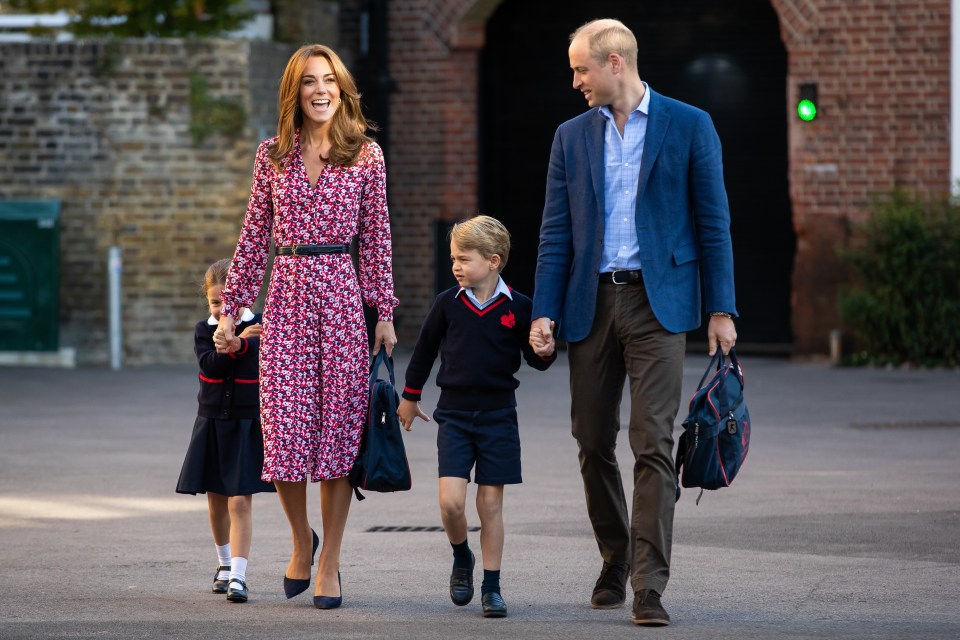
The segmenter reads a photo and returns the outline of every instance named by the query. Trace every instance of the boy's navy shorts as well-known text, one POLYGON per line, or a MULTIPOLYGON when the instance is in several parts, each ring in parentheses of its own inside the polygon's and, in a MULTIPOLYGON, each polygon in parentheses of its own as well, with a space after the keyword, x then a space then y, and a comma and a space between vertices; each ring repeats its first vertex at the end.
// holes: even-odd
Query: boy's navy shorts
POLYGON ((493 410, 472 411, 436 408, 433 416, 438 425, 437 443, 439 464, 439 477, 458 477, 470 480, 470 471, 476 465, 474 482, 479 485, 496 485, 521 483, 521 454, 516 407, 509 407, 493 410))

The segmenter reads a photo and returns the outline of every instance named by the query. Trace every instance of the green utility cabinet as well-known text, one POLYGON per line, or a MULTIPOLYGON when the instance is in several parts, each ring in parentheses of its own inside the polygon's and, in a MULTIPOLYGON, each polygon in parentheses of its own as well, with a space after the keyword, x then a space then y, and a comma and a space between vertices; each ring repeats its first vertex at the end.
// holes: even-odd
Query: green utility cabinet
POLYGON ((54 351, 58 350, 59 318, 59 224, 60 202, 53 200, 32 201, 0 201, 0 351, 54 351))

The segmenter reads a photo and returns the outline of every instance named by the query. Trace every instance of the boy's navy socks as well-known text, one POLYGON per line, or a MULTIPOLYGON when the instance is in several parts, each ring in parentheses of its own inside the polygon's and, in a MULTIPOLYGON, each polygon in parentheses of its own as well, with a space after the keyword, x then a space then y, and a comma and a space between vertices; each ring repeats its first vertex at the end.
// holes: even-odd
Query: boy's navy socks
POLYGON ((500 593, 500 570, 488 570, 484 569, 484 575, 481 587, 481 595, 484 595, 488 593, 500 593))
POLYGON ((451 543, 453 549, 454 559, 453 569, 472 569, 472 557, 467 538, 462 542, 457 544, 451 543))

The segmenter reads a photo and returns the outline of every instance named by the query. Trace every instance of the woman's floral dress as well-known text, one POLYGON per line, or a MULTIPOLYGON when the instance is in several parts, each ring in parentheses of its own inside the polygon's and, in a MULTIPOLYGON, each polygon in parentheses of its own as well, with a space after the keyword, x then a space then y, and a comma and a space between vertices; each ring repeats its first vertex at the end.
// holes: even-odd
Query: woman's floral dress
POLYGON ((240 308, 252 306, 262 284, 272 236, 274 245, 350 243, 353 237, 359 236, 359 279, 349 254, 275 257, 263 317, 260 356, 260 398, 265 456, 262 478, 266 481, 326 480, 347 476, 357 456, 368 403, 369 354, 361 299, 377 309, 380 321, 392 321, 397 300, 393 290, 391 243, 383 152, 376 143, 366 143, 354 167, 325 165, 314 188, 310 184, 302 158, 298 130, 293 151, 281 163, 282 174, 275 171, 267 151, 276 138, 264 141, 257 151, 250 197, 238 244, 222 296, 224 314, 235 317, 240 308))

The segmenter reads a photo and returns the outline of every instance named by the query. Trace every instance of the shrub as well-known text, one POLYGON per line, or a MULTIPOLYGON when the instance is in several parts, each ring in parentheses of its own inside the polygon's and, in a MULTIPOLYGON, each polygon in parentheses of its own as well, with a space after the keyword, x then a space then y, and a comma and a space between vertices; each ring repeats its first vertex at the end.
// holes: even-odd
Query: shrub
POLYGON ((839 294, 839 313, 852 330, 862 350, 856 360, 864 363, 960 366, 960 207, 947 201, 926 201, 900 191, 896 191, 876 199, 871 205, 869 218, 855 227, 852 247, 841 252, 842 258, 850 264, 854 274, 853 284, 839 294))

